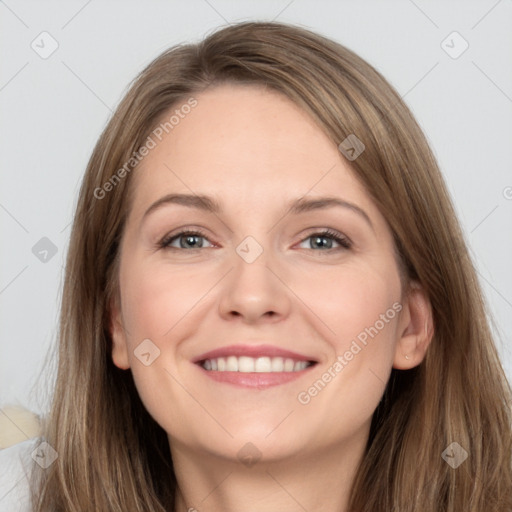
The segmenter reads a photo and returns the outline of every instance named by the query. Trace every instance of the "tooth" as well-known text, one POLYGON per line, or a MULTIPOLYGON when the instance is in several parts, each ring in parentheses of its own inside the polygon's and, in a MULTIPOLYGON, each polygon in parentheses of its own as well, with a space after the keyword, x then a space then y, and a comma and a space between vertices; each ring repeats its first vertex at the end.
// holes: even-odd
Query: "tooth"
POLYGON ((290 372, 294 370, 294 366, 295 364, 293 360, 288 358, 284 360, 284 371, 286 372, 290 372))
POLYGON ((260 357, 256 359, 255 368, 255 372, 270 372, 271 370, 271 362, 269 357, 260 357))
POLYGON ((254 372, 254 366, 255 366, 253 358, 245 356, 242 356, 238 358, 238 371, 241 372, 254 372))
POLYGON ((273 357, 271 361, 272 372, 282 372, 284 368, 284 361, 282 357, 273 357))
POLYGON ((237 372, 238 370, 238 358, 235 356, 229 356, 227 359, 226 366, 226 370, 229 371, 233 371, 237 372))
POLYGON ((272 358, 265 356, 254 358, 246 356, 229 356, 227 357, 221 357, 213 359, 206 359, 202 365, 205 370, 210 371, 235 371, 248 373, 253 372, 294 372, 303 370, 308 367, 308 361, 295 361, 289 358, 275 357, 272 358))

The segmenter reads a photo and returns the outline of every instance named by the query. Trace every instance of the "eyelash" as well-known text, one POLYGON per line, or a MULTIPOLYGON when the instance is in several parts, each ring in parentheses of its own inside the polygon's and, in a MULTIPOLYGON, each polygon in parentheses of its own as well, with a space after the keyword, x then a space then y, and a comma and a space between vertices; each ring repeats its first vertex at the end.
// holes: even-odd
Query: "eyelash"
MULTIPOLYGON (((323 237, 332 239, 340 245, 340 247, 315 251, 315 249, 308 249, 317 252, 330 252, 340 250, 346 250, 352 248, 352 243, 349 239, 335 231, 328 229, 315 232, 300 241, 302 242, 310 238, 317 237, 323 237)), ((208 239, 205 233, 198 229, 194 230, 184 230, 171 236, 167 235, 163 239, 159 241, 157 245, 159 249, 176 250, 184 250, 191 251, 203 248, 198 248, 186 249, 174 247, 170 247, 170 243, 182 236, 185 235, 199 236, 203 238, 208 239)))

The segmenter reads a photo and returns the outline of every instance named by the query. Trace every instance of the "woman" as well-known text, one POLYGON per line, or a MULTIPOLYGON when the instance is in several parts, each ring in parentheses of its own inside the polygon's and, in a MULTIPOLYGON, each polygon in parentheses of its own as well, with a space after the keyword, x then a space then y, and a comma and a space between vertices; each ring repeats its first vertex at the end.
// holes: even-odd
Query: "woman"
POLYGON ((277 23, 241 23, 217 31, 198 44, 174 47, 157 58, 136 79, 97 143, 84 177, 71 235, 62 305, 58 377, 40 456, 52 463, 33 466, 33 509, 39 511, 279 510, 473 512, 512 510, 510 391, 490 333, 480 287, 439 169, 422 132, 400 97, 375 69, 344 47, 306 30, 277 23))

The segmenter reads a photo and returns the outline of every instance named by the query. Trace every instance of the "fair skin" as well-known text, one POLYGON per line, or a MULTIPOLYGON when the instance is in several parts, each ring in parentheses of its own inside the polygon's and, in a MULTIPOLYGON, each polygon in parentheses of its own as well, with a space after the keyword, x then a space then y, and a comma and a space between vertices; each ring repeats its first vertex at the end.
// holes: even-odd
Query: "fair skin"
POLYGON ((351 484, 367 443, 372 415, 381 398, 392 368, 409 369, 421 363, 431 338, 431 306, 420 286, 408 293, 402 289, 389 226, 337 147, 301 109, 279 94, 259 87, 223 84, 196 95, 197 107, 176 125, 148 155, 133 176, 134 197, 121 243, 120 305, 112 304, 113 363, 132 372, 139 394, 150 414, 167 431, 179 490, 175 510, 222 511, 346 511, 351 484), (317 362, 294 380, 264 389, 250 388, 213 380, 192 359, 210 350, 235 344, 256 345, 263 343, 307 355, 317 362), (170 193, 212 196, 223 208, 217 214, 170 202, 143 216, 152 203, 170 193), (338 360, 365 329, 377 325, 377 332, 316 395, 307 392, 338 360), (290 214, 286 204, 302 197, 306 199, 328 196, 348 201, 362 210, 338 206, 290 214), (151 365, 142 364, 133 351, 147 338, 161 351, 151 365), (247 236, 251 236, 264 251, 250 264, 236 249, 247 236), (157 248, 158 241, 183 229, 204 231, 204 237, 182 236, 174 239, 168 248, 157 248), (328 227, 352 242, 348 249, 328 236, 315 234, 328 227), (251 465, 240 459, 250 441, 261 458, 251 465), (299 393, 310 398, 307 404, 298 400, 299 393), (395 303, 402 305, 399 312, 392 309, 395 303), (386 314, 386 322, 375 323, 386 314))

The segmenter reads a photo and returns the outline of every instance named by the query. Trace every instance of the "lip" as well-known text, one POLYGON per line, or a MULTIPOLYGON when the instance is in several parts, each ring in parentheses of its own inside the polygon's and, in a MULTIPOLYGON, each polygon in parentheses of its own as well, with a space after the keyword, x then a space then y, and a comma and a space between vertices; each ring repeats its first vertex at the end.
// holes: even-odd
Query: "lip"
MULTIPOLYGON (((191 361, 194 363, 200 363, 207 359, 213 359, 221 357, 235 356, 238 357, 245 356, 254 358, 261 357, 277 357, 290 358, 299 361, 310 361, 315 363, 319 362, 315 358, 284 349, 271 345, 259 344, 261 345, 242 345, 232 345, 212 350, 202 354, 191 361)), ((234 374, 238 372, 230 372, 234 374)))
POLYGON ((225 383, 245 388, 259 389, 260 390, 290 382, 303 376, 316 366, 317 360, 309 356, 270 345, 231 345, 209 351, 200 355, 192 360, 196 367, 206 376, 217 382, 225 383), (201 364, 205 359, 233 356, 239 357, 244 356, 256 358, 259 357, 277 357, 290 358, 296 361, 310 361, 315 363, 302 370, 291 372, 244 372, 222 371, 209 371, 204 369, 201 364))
POLYGON ((217 382, 225 383, 241 387, 262 390, 270 387, 284 384, 300 378, 317 365, 312 365, 302 370, 294 372, 265 372, 259 373, 255 372, 243 373, 245 372, 222 371, 207 371, 199 364, 194 365, 206 376, 217 382))

